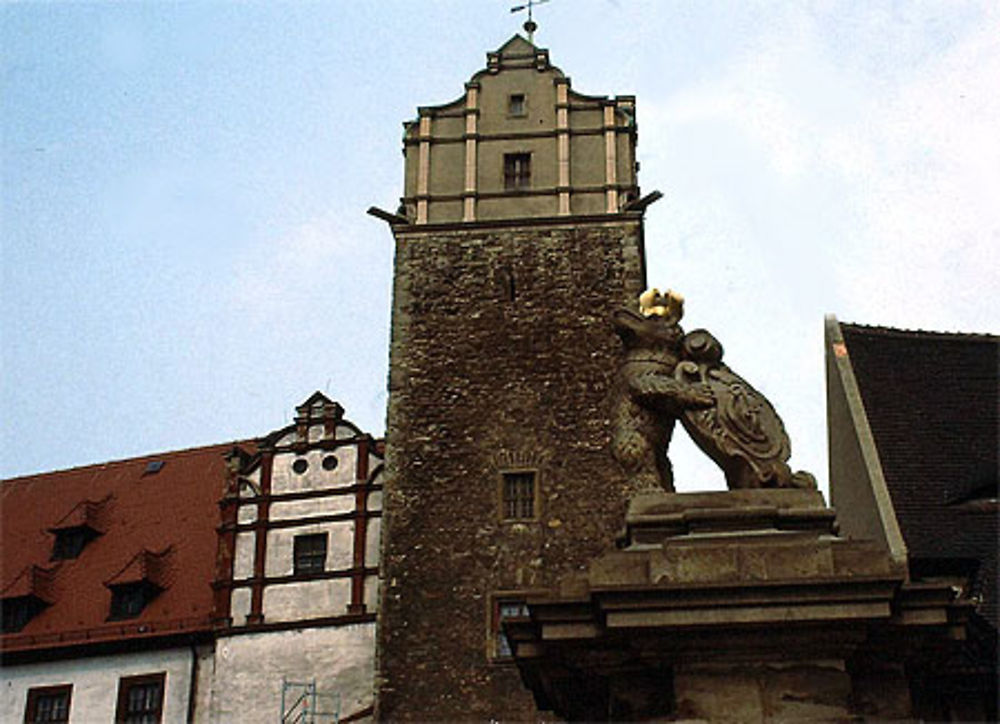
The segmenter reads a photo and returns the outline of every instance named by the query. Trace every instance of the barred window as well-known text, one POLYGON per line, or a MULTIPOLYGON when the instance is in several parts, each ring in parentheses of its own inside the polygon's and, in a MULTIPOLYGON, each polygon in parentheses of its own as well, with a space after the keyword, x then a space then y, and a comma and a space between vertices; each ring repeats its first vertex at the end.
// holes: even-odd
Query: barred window
POLYGON ((125 724, 158 724, 162 718, 162 708, 166 673, 161 673, 121 678, 119 685, 118 703, 115 722, 125 724))
POLYGON ((509 154, 504 154, 504 189, 518 189, 529 188, 531 184, 531 153, 511 153, 509 154))
POLYGON ((55 724, 68 722, 72 689, 72 684, 29 689, 26 710, 25 721, 31 724, 55 724))
POLYGON ((535 473, 530 471, 502 473, 502 505, 501 516, 503 520, 515 520, 532 519, 536 517, 535 508, 535 473))
POLYGON ((325 571, 327 552, 327 533, 296 536, 294 540, 294 574, 307 574, 325 571))

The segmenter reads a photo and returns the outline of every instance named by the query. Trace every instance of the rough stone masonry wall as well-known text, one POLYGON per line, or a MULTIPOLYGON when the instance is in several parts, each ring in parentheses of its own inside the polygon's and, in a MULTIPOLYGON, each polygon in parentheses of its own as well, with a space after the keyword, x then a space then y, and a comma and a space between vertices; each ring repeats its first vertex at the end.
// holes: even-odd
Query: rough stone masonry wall
POLYGON ((512 665, 489 661, 487 624, 492 592, 545 588, 608 548, 621 525, 630 489, 608 450, 610 392, 621 349, 608 321, 612 310, 634 302, 642 287, 640 218, 624 218, 612 221, 398 234, 391 351, 382 566, 382 600, 379 623, 377 716, 384 720, 537 719, 534 703, 512 665), (523 523, 500 522, 498 486, 502 469, 536 468, 540 488, 538 521, 523 523))

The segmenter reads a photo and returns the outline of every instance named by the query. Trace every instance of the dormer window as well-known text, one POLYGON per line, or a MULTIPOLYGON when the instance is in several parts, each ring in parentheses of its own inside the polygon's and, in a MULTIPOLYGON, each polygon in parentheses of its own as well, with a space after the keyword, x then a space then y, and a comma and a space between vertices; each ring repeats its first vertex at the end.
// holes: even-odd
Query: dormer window
POLYGON ((4 588, 0 602, 0 609, 2 609, 2 633, 14 633, 23 629, 28 622, 54 601, 53 592, 53 577, 56 569, 45 569, 35 565, 28 565, 4 588))
POLYGON ((54 530, 55 539, 51 555, 51 560, 66 560, 78 558, 85 546, 99 534, 87 526, 74 527, 54 530))
POLYGON ((124 620, 138 617, 149 603, 160 593, 160 589, 151 583, 143 581, 142 582, 111 586, 112 596, 109 620, 124 620))
POLYGON ((28 622, 44 608, 46 604, 35 596, 30 595, 2 599, 0 603, 2 607, 2 631, 4 634, 20 632, 28 622))
POLYGON ((108 620, 119 620, 135 618, 140 615, 152 600, 169 586, 169 559, 172 549, 168 548, 159 553, 153 553, 147 550, 143 550, 136 554, 116 576, 104 583, 111 592, 111 604, 108 620))
POLYGON ((508 96, 508 114, 511 116, 526 116, 526 96, 523 94, 512 94, 508 96))
POLYGON ((111 499, 111 495, 99 501, 82 501, 75 506, 48 531, 55 536, 49 560, 69 560, 78 558, 86 546, 106 530, 109 503, 111 499))

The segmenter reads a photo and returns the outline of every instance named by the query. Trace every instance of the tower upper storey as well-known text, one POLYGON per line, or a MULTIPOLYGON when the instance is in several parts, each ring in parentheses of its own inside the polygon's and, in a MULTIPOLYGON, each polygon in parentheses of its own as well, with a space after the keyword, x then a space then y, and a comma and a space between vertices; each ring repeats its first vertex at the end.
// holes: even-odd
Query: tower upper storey
POLYGON ((465 93, 453 102, 437 106, 419 107, 419 118, 404 124, 405 188, 402 211, 412 224, 454 223, 532 217, 616 214, 638 196, 635 153, 637 139, 634 96, 587 96, 571 90, 570 79, 549 62, 549 54, 516 34, 495 52, 487 53, 488 65, 465 84, 465 93))

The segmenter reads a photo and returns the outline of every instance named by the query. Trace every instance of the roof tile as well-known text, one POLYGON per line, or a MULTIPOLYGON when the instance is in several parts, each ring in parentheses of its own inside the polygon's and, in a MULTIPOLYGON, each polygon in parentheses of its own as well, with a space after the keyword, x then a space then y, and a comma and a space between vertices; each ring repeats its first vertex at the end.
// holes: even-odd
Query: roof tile
POLYGON ((892 500, 910 555, 914 560, 978 560, 977 592, 984 597, 982 612, 997 626, 997 504, 983 501, 982 497, 996 497, 998 472, 998 415, 1000 411, 1000 337, 986 334, 953 334, 840 324, 892 500))

